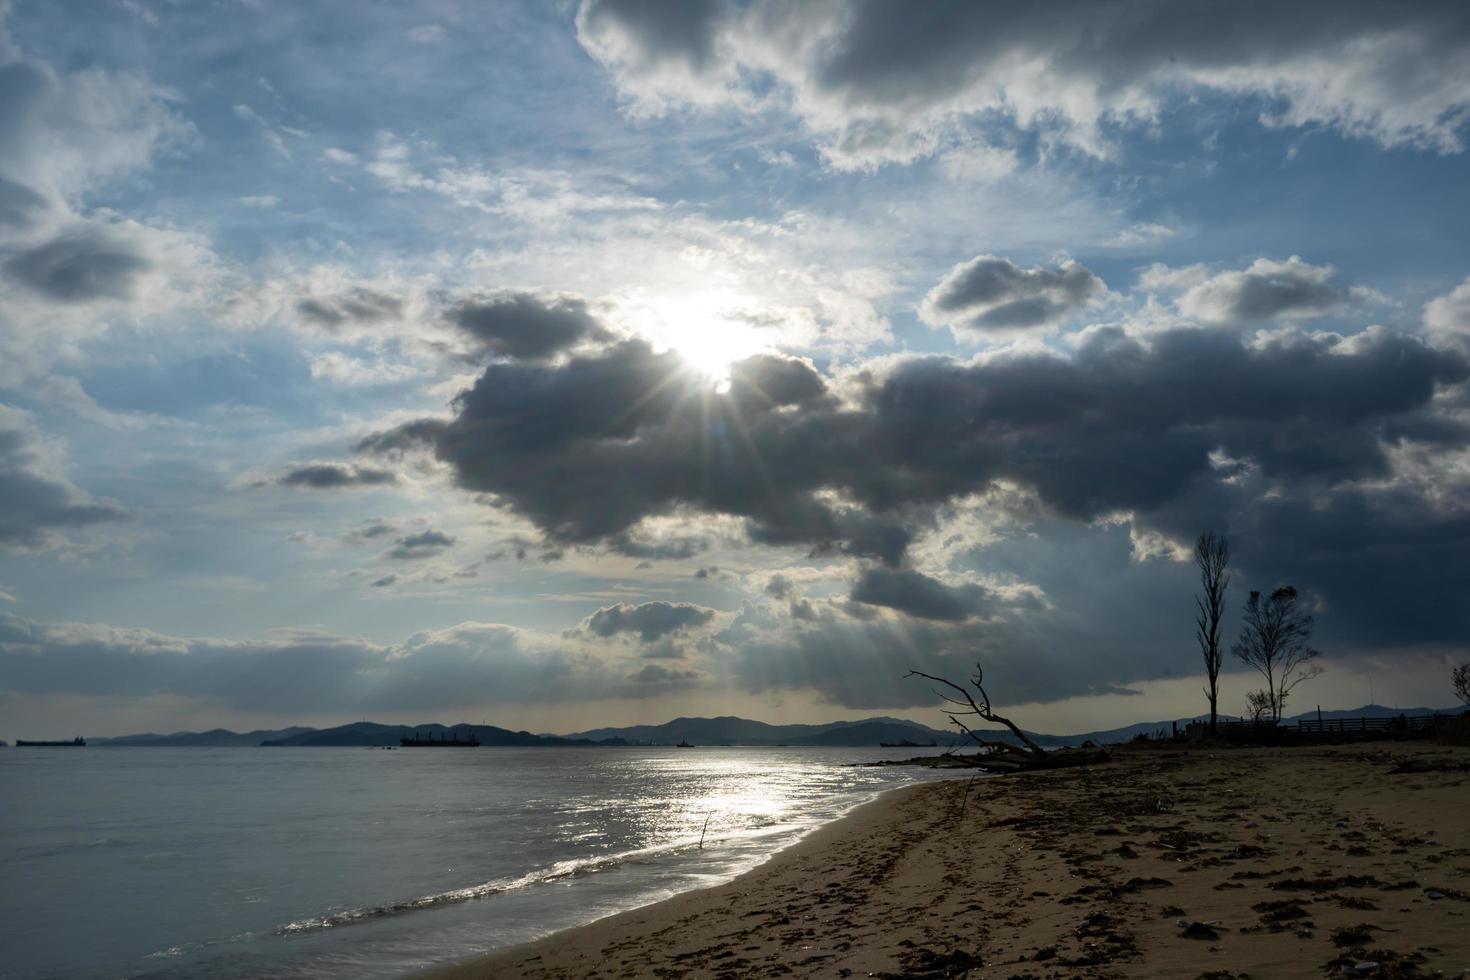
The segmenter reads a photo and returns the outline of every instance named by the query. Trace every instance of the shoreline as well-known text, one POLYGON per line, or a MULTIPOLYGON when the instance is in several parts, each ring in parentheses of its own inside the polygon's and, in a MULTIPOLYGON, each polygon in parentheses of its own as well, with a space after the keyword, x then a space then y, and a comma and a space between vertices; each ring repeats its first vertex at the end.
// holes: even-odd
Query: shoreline
POLYGON ((711 884, 700 884, 646 903, 606 914, 592 920, 556 929, 535 939, 485 951, 460 961, 427 966, 406 976, 436 980, 462 980, 469 977, 498 976, 498 960, 521 950, 630 917, 641 918, 642 914, 668 906, 672 908, 694 896, 702 896, 731 887, 748 876, 757 874, 794 852, 810 845, 820 850, 822 844, 814 842, 824 833, 849 821, 871 808, 879 808, 896 796, 924 788, 950 784, 957 780, 971 777, 992 778, 997 774, 981 773, 971 767, 940 767, 944 773, 911 783, 879 789, 871 798, 862 800, 831 816, 800 831, 797 836, 782 843, 733 876, 711 884), (480 967, 490 964, 482 973, 480 967))
POLYGON ((1470 750, 1396 745, 1315 748, 1116 751, 1113 764, 979 779, 947 779, 894 788, 828 822, 729 882, 689 892, 415 976, 437 978, 905 976, 943 978, 967 975, 1008 977, 1367 976, 1460 975, 1470 961, 1470 768, 1470 750), (1430 765, 1428 771, 1389 773, 1404 756, 1430 765))

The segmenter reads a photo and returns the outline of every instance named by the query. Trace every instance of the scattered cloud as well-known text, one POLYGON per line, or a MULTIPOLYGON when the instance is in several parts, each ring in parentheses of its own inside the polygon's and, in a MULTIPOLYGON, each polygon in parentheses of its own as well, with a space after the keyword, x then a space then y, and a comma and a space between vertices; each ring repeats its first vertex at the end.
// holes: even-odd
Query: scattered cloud
POLYGON ((716 611, 686 603, 670 603, 659 600, 636 605, 618 604, 597 610, 584 623, 584 630, 601 637, 609 637, 622 633, 637 633, 640 640, 647 643, 709 623, 716 611))
POLYGON ((983 255, 955 266, 948 275, 926 295, 920 309, 921 318, 933 325, 950 325, 958 340, 989 341, 1032 330, 1052 331, 1107 294, 1107 287, 1097 275, 1071 259, 1050 267, 1021 267, 1002 257, 983 255))
MULTIPOLYGON (((1336 282, 1336 271, 1333 267, 1313 265, 1294 255, 1282 262, 1259 257, 1245 270, 1222 272, 1191 285, 1178 300, 1180 312, 1204 322, 1258 324, 1263 322, 1304 320, 1343 312, 1355 306, 1383 300, 1381 296, 1362 287, 1345 287, 1336 282)), ((1166 274, 1158 274, 1150 282, 1165 285, 1170 281, 1166 274)))
POLYGON ((486 352, 494 356, 535 359, 551 356, 583 342, 607 339, 611 335, 589 311, 585 300, 571 296, 542 296, 521 292, 503 292, 462 297, 446 312, 446 319, 486 352))
POLYGON ((389 470, 352 464, 324 462, 298 465, 287 470, 276 481, 280 486, 311 489, 340 489, 364 486, 380 486, 397 483, 397 475, 389 470))
POLYGON ((1323 126, 1388 147, 1412 147, 1444 153, 1460 153, 1470 90, 1470 71, 1464 64, 1470 16, 1456 6, 1297 5, 1263 17, 1244 17, 1236 10, 1102 2, 1069 5, 1064 16, 1047 7, 1005 13, 980 3, 945 8, 944 15, 916 19, 904 4, 807 3, 796 8, 771 0, 746 4, 709 0, 680 4, 677 16, 633 0, 584 0, 577 17, 578 38, 589 53, 609 70, 631 112, 660 115, 681 107, 758 115, 778 108, 797 117, 830 165, 853 170, 914 161, 960 142, 984 141, 998 119, 1098 157, 1110 155, 1109 126, 1155 126, 1171 100, 1212 93, 1261 101, 1260 123, 1273 127, 1323 126))
POLYGON ((394 546, 384 552, 384 557, 391 560, 419 560, 436 556, 454 544, 454 538, 440 531, 430 529, 395 539, 394 546))
POLYGON ((30 415, 0 403, 0 548, 42 548, 55 543, 58 535, 94 525, 123 520, 126 515, 122 508, 110 503, 97 501, 66 479, 55 453, 42 444, 30 415))

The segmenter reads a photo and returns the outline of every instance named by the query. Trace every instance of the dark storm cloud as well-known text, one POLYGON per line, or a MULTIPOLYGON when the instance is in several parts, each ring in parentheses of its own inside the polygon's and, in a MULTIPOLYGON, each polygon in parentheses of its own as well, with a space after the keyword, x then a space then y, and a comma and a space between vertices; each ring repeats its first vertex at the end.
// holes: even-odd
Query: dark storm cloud
POLYGON ((394 585, 397 581, 398 577, 394 574, 389 574, 373 581, 370 586, 376 588, 385 588, 394 585))
POLYGON ((557 365, 515 362, 490 366, 474 387, 457 398, 458 415, 450 422, 422 421, 363 440, 360 450, 393 452, 424 442, 454 467, 461 486, 493 494, 560 541, 581 542, 609 539, 626 532, 644 518, 687 502, 703 510, 749 517, 753 534, 769 541, 816 543, 851 537, 865 553, 883 551, 891 558, 903 534, 888 533, 869 515, 819 502, 813 494, 826 480, 819 464, 842 445, 844 427, 852 428, 820 375, 806 361, 772 356, 753 357, 732 367, 729 392, 716 395, 685 369, 676 354, 657 352, 643 340, 627 340, 557 365))
POLYGON ((402 319, 404 309, 402 301, 394 297, 363 288, 357 288, 336 296, 328 297, 305 297, 297 301, 296 310, 304 318, 321 326, 331 329, 354 323, 364 323, 368 324, 402 319))
POLYGON ((584 341, 604 339, 609 335, 580 298, 564 296, 544 296, 522 292, 503 292, 463 298, 447 311, 446 319, 493 356, 534 360, 550 356, 584 341))
POLYGON ((978 338, 1033 328, 1049 329, 1057 326, 1107 292, 1102 280, 1077 262, 1068 260, 1051 267, 1021 267, 1002 257, 983 255, 956 266, 925 298, 921 310, 924 319, 930 323, 951 325, 978 338))
POLYGON ((378 486, 395 483, 397 475, 389 470, 338 463, 312 463, 291 468, 278 478, 277 482, 283 486, 314 489, 337 489, 361 486, 378 486))
POLYGON ((890 608, 920 619, 957 622, 971 618, 986 604, 990 592, 977 585, 950 586, 917 571, 882 568, 863 569, 849 596, 853 601, 890 608))
POLYGON ((457 402, 453 420, 418 422, 365 440, 362 448, 394 451, 422 442, 450 465, 464 488, 490 494, 558 540, 580 542, 609 538, 677 506, 745 517, 751 540, 771 544, 831 545, 897 565, 915 529, 927 525, 936 506, 1004 481, 1030 490, 1053 513, 1087 521, 1119 510, 1145 514, 1163 508, 1215 473, 1212 453, 1247 460, 1269 478, 1311 486, 1382 477, 1389 472, 1385 441, 1411 430, 1456 444, 1457 430, 1421 425, 1437 387, 1462 383, 1470 372, 1464 357, 1385 330, 1347 339, 1289 334, 1254 346, 1225 331, 1175 330, 1141 341, 1112 329, 1094 331, 1070 358, 1047 353, 1012 354, 973 364, 942 356, 901 360, 864 379, 849 401, 839 401, 824 378, 804 361, 766 356, 736 364, 725 394, 700 389, 675 359, 635 339, 559 364, 494 364, 457 402))
POLYGON ((629 32, 641 42, 633 52, 645 68, 671 62, 685 65, 697 71, 706 68, 713 61, 715 30, 721 18, 730 8, 727 3, 698 0, 674 4, 663 3, 658 0, 618 0, 614 2, 586 3, 580 13, 582 29, 598 33, 611 28, 629 32))
POLYGON ((89 228, 71 231, 43 244, 17 252, 4 262, 4 270, 9 278, 48 298, 63 302, 85 302, 100 299, 130 299, 139 276, 150 268, 151 262, 131 245, 116 239, 103 232, 89 228))
POLYGON ((124 512, 112 505, 90 501, 84 493, 63 478, 48 471, 37 452, 36 439, 24 416, 0 404, 0 547, 40 547, 55 533, 125 518, 124 512))
POLYGON ((660 600, 634 605, 617 604, 597 610, 584 622, 585 629, 592 634, 606 638, 622 633, 637 633, 642 642, 649 643, 693 627, 706 624, 713 618, 716 611, 686 603, 671 603, 660 600))
POLYGON ((752 112, 782 102, 805 123, 831 162, 861 168, 928 155, 986 115, 1006 115, 1023 127, 1058 133, 1093 153, 1101 153, 1100 124, 1123 120, 1156 123, 1165 100, 1203 89, 1265 100, 1261 120, 1268 125, 1327 125, 1381 143, 1459 152, 1467 102, 1462 66, 1470 48, 1470 14, 1461 3, 1405 4, 1316 0, 1292 4, 1177 4, 1156 0, 1085 0, 1037 5, 955 2, 926 5, 922 17, 905 0, 884 0, 854 5, 757 0, 739 5, 711 0, 680 4, 676 25, 652 14, 648 5, 630 0, 585 0, 578 21, 580 42, 615 75, 625 94, 652 112, 680 103, 701 106, 729 104, 752 112))
POLYGON ((395 539, 394 546, 383 553, 385 557, 392 560, 416 560, 433 557, 454 544, 454 538, 437 530, 430 529, 395 539))

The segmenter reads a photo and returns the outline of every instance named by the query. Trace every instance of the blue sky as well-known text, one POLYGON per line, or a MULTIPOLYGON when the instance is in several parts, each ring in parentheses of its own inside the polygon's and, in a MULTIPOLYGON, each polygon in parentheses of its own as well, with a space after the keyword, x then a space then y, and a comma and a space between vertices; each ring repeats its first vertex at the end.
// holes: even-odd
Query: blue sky
MULTIPOLYGON (((15 736, 59 724, 66 732, 462 718, 546 731, 726 712, 779 721, 894 713, 934 721, 927 692, 899 680, 909 666, 957 676, 985 657, 997 696, 1038 729, 1077 730, 1200 710, 1187 549, 1200 530, 1222 530, 1236 547, 1235 593, 1291 582, 1311 599, 1326 671, 1301 697, 1345 707, 1366 701, 1443 704, 1470 625, 1461 601, 1470 534, 1469 261, 1470 16, 1457 4, 1302 4, 1280 9, 1060 3, 1037 15, 989 4, 530 4, 20 3, 0 4, 0 598, 0 704, 15 736)), ((1252 678, 1230 667, 1222 711, 1239 712, 1252 678)))

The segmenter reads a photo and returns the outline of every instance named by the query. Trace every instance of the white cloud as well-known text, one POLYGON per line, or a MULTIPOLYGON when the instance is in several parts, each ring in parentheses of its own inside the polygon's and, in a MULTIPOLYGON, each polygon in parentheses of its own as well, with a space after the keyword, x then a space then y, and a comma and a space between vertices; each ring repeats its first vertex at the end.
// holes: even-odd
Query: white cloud
POLYGON ((850 5, 828 0, 799 4, 765 0, 739 6, 719 0, 691 0, 670 11, 624 0, 584 0, 577 18, 578 37, 587 52, 609 69, 632 112, 648 116, 686 107, 754 112, 778 106, 799 118, 826 159, 836 167, 859 169, 912 161, 971 138, 977 121, 999 116, 1099 157, 1110 152, 1103 129, 1107 123, 1155 123, 1167 98, 1206 89, 1266 100, 1265 125, 1326 125, 1379 144, 1458 152, 1470 94, 1470 50, 1465 9, 1455 6, 1357 6, 1299 3, 1256 17, 1226 6, 1203 12, 1198 7, 1100 2, 1008 9, 981 4, 954 5, 918 18, 907 5, 850 5))
POLYGON ((1470 344, 1470 276, 1446 295, 1435 298, 1425 305, 1423 315, 1425 324, 1432 340, 1442 343, 1470 344))
MULTIPOLYGON (((1185 315, 1207 323, 1257 323, 1271 321, 1297 321, 1343 312, 1355 306, 1384 302, 1386 298, 1365 287, 1345 287, 1336 282, 1337 271, 1333 267, 1313 265, 1294 255, 1283 262, 1260 257, 1244 270, 1223 272, 1193 283, 1178 300, 1178 308, 1185 315)), ((1146 288, 1190 282, 1197 274, 1195 269, 1180 270, 1177 277, 1161 272, 1146 276, 1146 288)))

